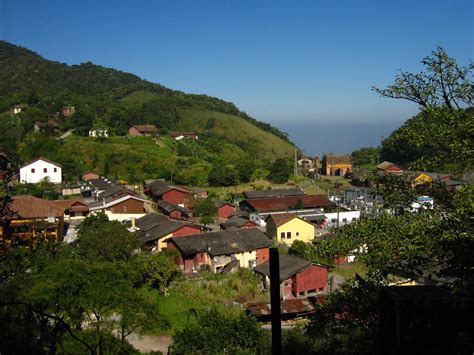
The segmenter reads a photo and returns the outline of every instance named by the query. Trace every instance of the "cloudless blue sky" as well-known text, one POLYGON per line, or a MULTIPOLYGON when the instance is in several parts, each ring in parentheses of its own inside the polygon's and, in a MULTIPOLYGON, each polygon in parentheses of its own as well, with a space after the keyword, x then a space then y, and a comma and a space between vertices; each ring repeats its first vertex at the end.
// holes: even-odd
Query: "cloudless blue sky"
POLYGON ((401 122, 417 112, 416 105, 401 101, 379 98, 371 89, 372 85, 386 86, 392 82, 398 68, 413 71, 421 70, 420 60, 438 46, 442 46, 464 66, 473 56, 473 2, 457 0, 329 1, 246 1, 184 1, 96 0, 92 1, 48 0, 0 0, 0 38, 31 49, 48 59, 74 64, 87 61, 133 73, 143 78, 171 88, 193 93, 203 93, 234 102, 241 109, 258 119, 277 124, 291 121, 310 122, 401 122))

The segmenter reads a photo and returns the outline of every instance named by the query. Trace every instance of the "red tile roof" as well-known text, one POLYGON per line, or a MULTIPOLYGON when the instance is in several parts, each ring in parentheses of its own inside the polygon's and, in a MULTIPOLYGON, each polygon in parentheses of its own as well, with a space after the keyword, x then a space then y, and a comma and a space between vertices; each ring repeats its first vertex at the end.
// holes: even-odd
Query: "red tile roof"
POLYGON ((245 202, 251 206, 256 212, 262 212, 285 211, 293 209, 298 203, 298 201, 301 201, 302 207, 303 209, 314 208, 318 208, 330 206, 335 204, 332 202, 323 195, 303 195, 301 196, 292 196, 284 197, 266 198, 245 200, 245 202))

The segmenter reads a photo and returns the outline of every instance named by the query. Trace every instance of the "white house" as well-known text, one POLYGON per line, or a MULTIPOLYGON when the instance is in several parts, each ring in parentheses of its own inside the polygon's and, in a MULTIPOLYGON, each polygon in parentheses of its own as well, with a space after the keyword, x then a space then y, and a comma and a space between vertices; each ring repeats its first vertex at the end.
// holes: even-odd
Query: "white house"
POLYGON ((20 169, 20 182, 27 183, 38 183, 46 179, 52 183, 62 183, 62 169, 60 165, 45 158, 40 157, 24 165, 20 169))
POLYGON ((98 129, 93 129, 89 130, 89 137, 108 137, 108 129, 104 129, 96 128, 98 129))

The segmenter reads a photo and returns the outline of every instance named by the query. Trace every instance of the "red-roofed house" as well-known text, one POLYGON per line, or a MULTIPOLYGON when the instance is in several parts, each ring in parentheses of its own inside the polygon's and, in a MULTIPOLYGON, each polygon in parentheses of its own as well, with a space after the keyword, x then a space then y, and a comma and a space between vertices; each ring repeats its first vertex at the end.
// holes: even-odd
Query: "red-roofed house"
POLYGON ((159 131, 157 127, 153 125, 133 125, 133 126, 129 128, 128 133, 133 136, 142 136, 157 135, 159 131))

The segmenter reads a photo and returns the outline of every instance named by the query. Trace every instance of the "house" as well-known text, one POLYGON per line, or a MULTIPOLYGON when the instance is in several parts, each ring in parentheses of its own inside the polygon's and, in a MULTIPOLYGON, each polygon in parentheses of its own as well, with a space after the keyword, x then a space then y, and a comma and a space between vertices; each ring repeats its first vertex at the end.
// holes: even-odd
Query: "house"
POLYGON ((98 137, 102 137, 106 138, 109 136, 108 129, 96 128, 92 128, 94 129, 89 130, 88 135, 90 137, 96 138, 98 137))
POLYGON ((327 154, 323 156, 322 165, 322 175, 340 176, 344 176, 349 173, 352 173, 353 169, 352 165, 352 161, 350 155, 327 154))
POLYGON ((259 226, 255 223, 247 219, 234 216, 231 217, 224 222, 220 223, 220 229, 222 230, 226 230, 238 228, 254 228, 259 226))
POLYGON ((81 184, 67 184, 61 187, 61 194, 62 196, 79 195, 82 193, 81 184))
POLYGON ((185 207, 183 207, 169 203, 163 200, 161 200, 157 202, 157 206, 160 211, 165 215, 171 218, 180 219, 188 219, 193 217, 193 211, 185 207))
POLYGON ((82 174, 82 180, 85 181, 96 180, 100 179, 100 175, 95 172, 91 171, 89 171, 82 174))
POLYGON ((398 175, 403 174, 404 170, 402 168, 395 164, 387 161, 385 161, 381 163, 376 166, 378 172, 389 174, 396 174, 398 175))
POLYGON ((228 202, 224 201, 216 201, 216 205, 217 213, 218 218, 222 220, 224 219, 228 219, 235 211, 236 210, 236 206, 228 202))
POLYGON ((436 173, 430 172, 410 171, 405 172, 412 182, 412 185, 415 186, 432 183, 433 182, 443 183, 445 184, 453 178, 450 174, 436 173))
POLYGON ((246 199, 240 203, 240 209, 250 213, 250 220, 256 223, 261 227, 265 227, 266 223, 265 221, 269 214, 289 213, 290 212, 295 213, 302 218, 309 219, 315 216, 319 216, 334 209, 335 204, 323 195, 302 195, 300 196, 295 196, 246 199))
POLYGON ((298 168, 301 170, 306 171, 314 170, 315 168, 314 160, 312 158, 308 157, 303 157, 297 161, 298 168))
POLYGON ((59 122, 56 120, 52 118, 45 122, 35 122, 34 129, 35 132, 54 132, 59 130, 60 126, 59 122))
POLYGON ((135 225, 138 230, 135 232, 142 239, 149 250, 154 251, 160 251, 168 246, 166 240, 173 237, 179 237, 189 235, 194 235, 201 232, 201 227, 197 225, 186 223, 181 221, 177 221, 155 213, 149 213, 135 221, 135 225))
MULTIPOLYGON (((304 297, 328 291, 328 266, 314 263, 305 259, 292 255, 280 253, 279 256, 280 283, 280 296, 283 300, 304 297)), ((255 273, 261 277, 263 282, 264 288, 270 288, 270 267, 269 261, 259 265, 253 269, 255 273)))
POLYGON ((198 188, 194 189, 193 190, 193 191, 195 198, 202 199, 207 198, 208 196, 208 191, 204 189, 198 188))
POLYGON ((22 112, 28 108, 30 106, 27 104, 18 104, 13 107, 13 112, 14 114, 18 114, 22 112))
POLYGON ((163 179, 156 180, 149 180, 145 181, 144 190, 145 194, 149 195, 155 202, 162 200, 171 204, 184 207, 188 207, 192 205, 193 197, 192 191, 187 189, 175 186, 168 183, 163 179))
POLYGON ((170 131, 170 136, 174 138, 174 139, 178 141, 184 139, 190 139, 197 140, 198 138, 197 134, 194 132, 186 132, 172 131, 171 133, 170 131))
POLYGON ((168 248, 177 250, 180 256, 175 260, 183 272, 194 272, 200 269, 207 269, 214 273, 219 272, 225 272, 237 268, 252 268, 269 260, 269 252, 270 240, 257 228, 249 228, 245 229, 236 229, 185 236, 177 238, 173 237, 168 240, 168 248))
POLYGON ((286 244, 290 246, 296 240, 302 241, 308 243, 315 239, 315 225, 299 217, 293 213, 288 214, 272 214, 268 216, 266 220, 267 236, 279 244, 282 243, 286 244))
POLYGON ((122 221, 134 218, 139 218, 146 214, 145 204, 147 201, 132 191, 120 186, 113 186, 108 189, 98 194, 97 201, 89 203, 89 206, 91 213, 105 213, 110 220, 115 220, 122 221))
POLYGON ((132 125, 134 126, 130 127, 128 131, 129 135, 136 136, 151 136, 158 135, 159 130, 156 126, 152 125, 132 125))
POLYGON ((24 244, 29 244, 35 237, 44 237, 56 240, 61 240, 63 232, 65 207, 60 204, 55 203, 55 201, 44 200, 30 195, 13 196, 7 212, 0 219, 4 222, 0 224, 0 241, 9 244, 15 243, 24 244))
POLYGON ((42 157, 40 157, 24 165, 20 169, 20 182, 25 183, 38 183, 42 181, 46 180, 52 183, 62 183, 62 166, 52 161, 42 157))
POLYGON ((300 188, 292 188, 288 189, 272 189, 264 190, 244 191, 243 194, 246 199, 256 199, 276 197, 299 196, 305 195, 305 192, 300 188))
POLYGON ((89 206, 84 202, 80 200, 76 199, 69 200, 58 200, 50 201, 55 205, 59 207, 64 210, 64 219, 69 221, 76 220, 81 220, 88 216, 90 211, 89 206))
POLYGON ((66 118, 72 117, 74 115, 75 111, 75 107, 73 106, 64 106, 62 110, 62 115, 66 118))

